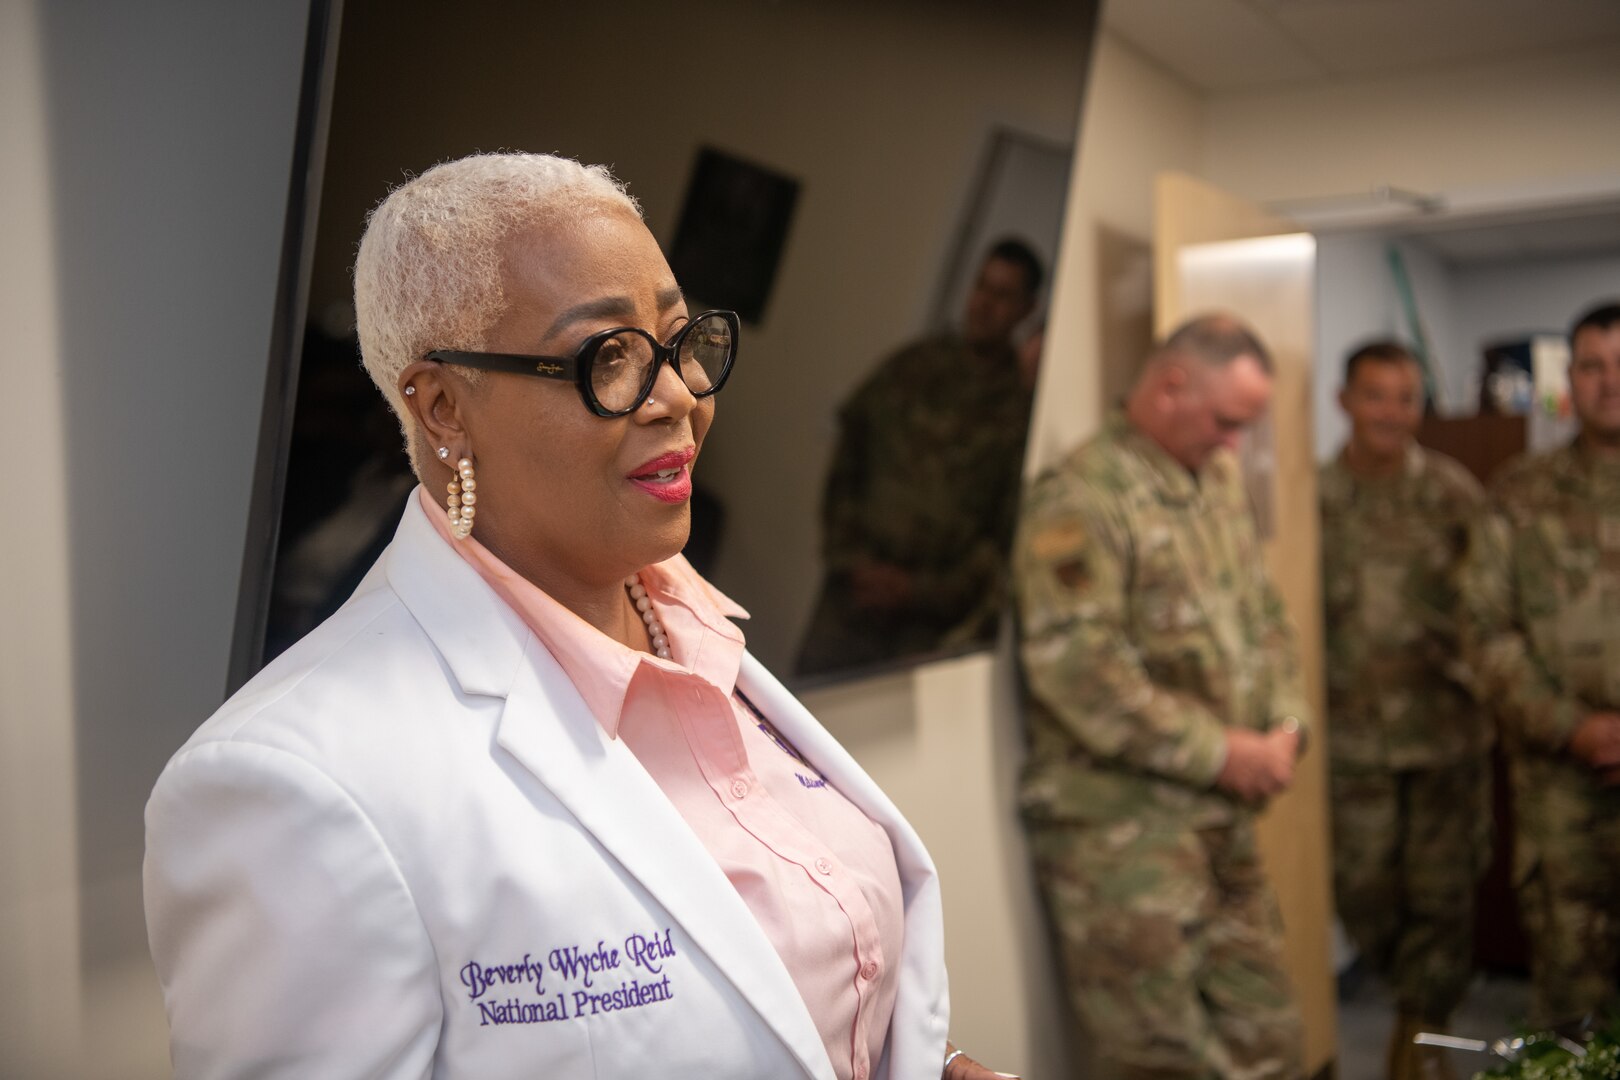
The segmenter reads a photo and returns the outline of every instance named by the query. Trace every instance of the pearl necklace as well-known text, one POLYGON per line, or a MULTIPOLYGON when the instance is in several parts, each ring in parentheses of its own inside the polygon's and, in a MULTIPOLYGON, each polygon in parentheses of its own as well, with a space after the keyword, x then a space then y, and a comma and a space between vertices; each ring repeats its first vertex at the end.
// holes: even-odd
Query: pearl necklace
POLYGON ((630 597, 646 626, 651 643, 656 655, 663 659, 671 659, 668 638, 657 617, 646 589, 637 573, 626 578, 624 583, 630 597))

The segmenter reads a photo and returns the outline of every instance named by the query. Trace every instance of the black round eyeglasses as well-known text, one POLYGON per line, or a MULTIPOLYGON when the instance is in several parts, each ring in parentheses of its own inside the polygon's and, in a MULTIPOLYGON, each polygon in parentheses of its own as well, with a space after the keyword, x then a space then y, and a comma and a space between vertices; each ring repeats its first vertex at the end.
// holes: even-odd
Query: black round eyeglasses
POLYGON ((667 361, 695 397, 702 398, 718 393, 728 378, 738 350, 739 316, 731 310, 709 310, 694 317, 681 328, 668 345, 661 344, 651 334, 638 328, 623 327, 604 330, 587 337, 572 357, 438 350, 427 353, 425 359, 482 369, 574 381, 587 407, 599 417, 615 417, 632 413, 648 400, 662 365, 667 361))

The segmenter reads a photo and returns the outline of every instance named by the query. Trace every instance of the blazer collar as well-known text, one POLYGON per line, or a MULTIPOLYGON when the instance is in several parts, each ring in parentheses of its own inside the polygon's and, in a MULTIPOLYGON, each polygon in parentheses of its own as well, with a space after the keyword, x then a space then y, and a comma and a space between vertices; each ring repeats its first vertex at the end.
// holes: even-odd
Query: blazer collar
POLYGON ((436 532, 421 505, 418 492, 413 492, 385 557, 387 581, 439 651, 464 693, 500 697, 508 693, 529 632, 522 620, 436 532))
POLYGON ((663 907, 816 1080, 833 1080, 834 1074, 819 1033, 784 964, 741 898, 679 813, 624 744, 607 736, 562 668, 517 615, 438 534, 413 495, 385 558, 387 581, 428 636, 465 693, 506 698, 495 741, 545 786, 621 867, 663 907))

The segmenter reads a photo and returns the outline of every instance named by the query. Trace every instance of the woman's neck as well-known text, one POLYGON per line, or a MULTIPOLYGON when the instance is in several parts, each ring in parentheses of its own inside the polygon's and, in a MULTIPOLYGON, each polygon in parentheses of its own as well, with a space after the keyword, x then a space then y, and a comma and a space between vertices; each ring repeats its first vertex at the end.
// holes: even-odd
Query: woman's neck
POLYGON ((633 650, 651 652, 651 647, 645 624, 627 593, 624 575, 603 581, 592 580, 562 571, 550 560, 530 560, 517 553, 503 550, 496 537, 484 544, 498 559, 571 612, 610 638, 633 650))

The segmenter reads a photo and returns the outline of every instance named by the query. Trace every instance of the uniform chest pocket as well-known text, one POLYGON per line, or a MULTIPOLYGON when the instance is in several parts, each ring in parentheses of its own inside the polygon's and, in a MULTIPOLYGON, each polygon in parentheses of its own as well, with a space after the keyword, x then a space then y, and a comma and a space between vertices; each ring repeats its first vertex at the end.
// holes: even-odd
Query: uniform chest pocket
POLYGON ((1398 561, 1370 561, 1360 567, 1358 576, 1361 596, 1359 629, 1373 640, 1389 646, 1409 643, 1422 637, 1424 628, 1413 612, 1412 570, 1409 565, 1398 561))
POLYGON ((1131 612, 1134 623, 1144 635, 1138 645, 1152 650, 1154 635, 1173 637, 1205 631, 1207 618, 1194 574, 1190 574, 1182 544, 1168 528, 1158 526, 1144 529, 1138 549, 1130 591, 1131 612))
POLYGON ((1581 542, 1579 538, 1571 537, 1571 541, 1560 548, 1556 564, 1559 594, 1566 602, 1579 602, 1584 598, 1600 592, 1603 586, 1603 561, 1596 545, 1588 542, 1581 542))

